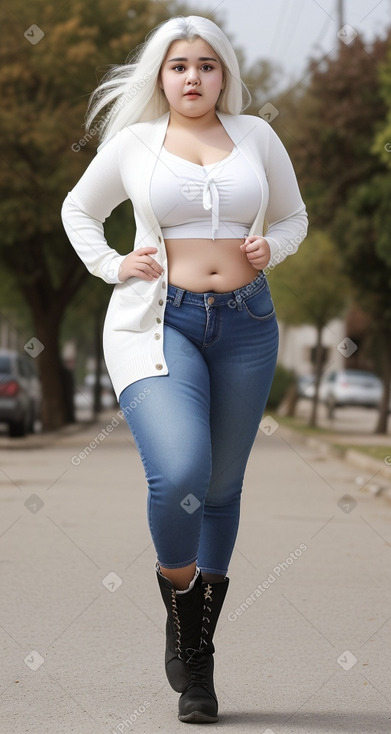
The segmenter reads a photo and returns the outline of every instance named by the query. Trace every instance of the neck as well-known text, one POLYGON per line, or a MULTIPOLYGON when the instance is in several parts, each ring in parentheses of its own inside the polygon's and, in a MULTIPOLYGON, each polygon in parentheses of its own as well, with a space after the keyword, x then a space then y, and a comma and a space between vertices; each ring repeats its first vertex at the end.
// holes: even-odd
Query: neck
POLYGON ((170 127, 185 128, 200 131, 206 129, 219 122, 214 108, 205 114, 198 117, 191 117, 183 115, 170 108, 170 114, 169 123, 170 127))

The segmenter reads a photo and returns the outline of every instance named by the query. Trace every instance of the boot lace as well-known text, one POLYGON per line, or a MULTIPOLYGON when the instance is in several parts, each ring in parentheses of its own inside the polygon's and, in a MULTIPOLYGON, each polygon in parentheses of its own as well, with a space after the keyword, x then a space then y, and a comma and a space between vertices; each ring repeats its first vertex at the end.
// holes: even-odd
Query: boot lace
POLYGON ((206 684, 208 676, 208 654, 213 651, 208 640, 212 599, 212 586, 207 584, 204 591, 204 595, 203 612, 199 647, 197 649, 189 647, 184 650, 182 649, 181 626, 177 606, 177 597, 174 589, 171 590, 172 604, 172 611, 175 628, 175 633, 176 637, 175 644, 178 657, 190 665, 190 681, 193 685, 206 684))
POLYGON ((211 647, 208 640, 209 630, 212 599, 212 586, 207 584, 204 591, 204 598, 202 622, 199 649, 186 648, 187 661, 190 665, 190 685, 206 685, 208 680, 208 656, 211 651, 211 647))
POLYGON ((172 612, 175 628, 175 634, 176 638, 175 643, 175 647, 179 658, 182 659, 182 653, 181 630, 180 621, 177 608, 177 600, 175 590, 171 589, 172 612))
POLYGON ((212 609, 212 593, 213 589, 211 585, 207 584, 204 591, 204 601, 202 623, 199 649, 202 650, 204 647, 204 652, 214 652, 210 649, 211 647, 208 638, 209 634, 210 616, 212 609))
POLYGON ((190 666, 190 681, 189 685, 200 685, 204 686, 207 684, 208 676, 208 656, 203 650, 188 648, 186 650, 188 657, 187 661, 190 666))

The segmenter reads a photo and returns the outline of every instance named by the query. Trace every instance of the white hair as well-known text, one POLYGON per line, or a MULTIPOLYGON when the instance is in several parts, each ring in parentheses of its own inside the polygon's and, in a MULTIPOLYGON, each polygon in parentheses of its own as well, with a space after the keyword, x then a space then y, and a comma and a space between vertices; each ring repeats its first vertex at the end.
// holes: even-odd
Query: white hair
POLYGON ((136 122, 155 119, 169 110, 169 104, 158 83, 161 66, 172 43, 177 40, 203 39, 212 47, 219 58, 222 65, 225 83, 216 107, 219 111, 237 115, 250 104, 251 98, 249 91, 241 80, 238 60, 230 42, 221 29, 209 19, 199 16, 184 17, 180 16, 164 22, 147 35, 145 43, 140 46, 129 62, 111 68, 91 96, 86 114, 86 128, 90 127, 92 122, 107 105, 111 105, 99 126, 101 144, 105 142, 121 129, 136 122))

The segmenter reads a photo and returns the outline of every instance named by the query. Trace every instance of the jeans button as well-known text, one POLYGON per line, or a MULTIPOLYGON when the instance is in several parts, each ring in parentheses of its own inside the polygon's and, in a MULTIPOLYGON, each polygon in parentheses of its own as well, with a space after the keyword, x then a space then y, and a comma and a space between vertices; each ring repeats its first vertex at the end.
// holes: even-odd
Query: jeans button
POLYGON ((215 301, 215 298, 213 297, 208 297, 207 301, 208 305, 212 305, 215 301))

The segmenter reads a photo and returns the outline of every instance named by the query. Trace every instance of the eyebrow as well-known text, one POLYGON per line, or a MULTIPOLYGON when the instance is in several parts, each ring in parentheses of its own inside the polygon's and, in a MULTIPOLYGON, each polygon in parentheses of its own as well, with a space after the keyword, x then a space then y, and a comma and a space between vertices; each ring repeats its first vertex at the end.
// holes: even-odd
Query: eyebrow
MULTIPOLYGON (((179 61, 188 61, 188 58, 184 57, 176 57, 178 58, 174 58, 167 61, 170 63, 170 62, 179 61)), ((217 59, 216 59, 212 57, 199 57, 198 61, 209 61, 209 60, 217 62, 217 59)))

